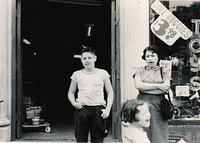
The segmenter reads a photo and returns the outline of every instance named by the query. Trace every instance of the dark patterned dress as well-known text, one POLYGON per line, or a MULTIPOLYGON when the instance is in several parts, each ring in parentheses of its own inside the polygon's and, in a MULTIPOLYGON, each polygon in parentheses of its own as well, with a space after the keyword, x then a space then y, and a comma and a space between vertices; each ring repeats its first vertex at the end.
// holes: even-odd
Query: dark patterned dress
MULTIPOLYGON (((160 105, 161 97, 165 95, 162 92, 157 94, 154 93, 150 91, 147 92, 139 90, 139 94, 136 98, 147 102, 150 103, 150 104, 152 108, 150 109, 151 115, 151 119, 150 126, 146 131, 151 142, 152 143, 168 143, 168 122, 162 118, 161 113, 160 105)), ((165 79, 169 80, 170 77, 168 76, 169 74, 162 70, 161 69, 160 67, 157 67, 153 69, 151 69, 147 67, 139 67, 136 72, 135 76, 139 76, 142 80, 143 82, 155 84, 153 83, 163 83, 165 79), (162 76, 161 74, 162 72, 162 76)))

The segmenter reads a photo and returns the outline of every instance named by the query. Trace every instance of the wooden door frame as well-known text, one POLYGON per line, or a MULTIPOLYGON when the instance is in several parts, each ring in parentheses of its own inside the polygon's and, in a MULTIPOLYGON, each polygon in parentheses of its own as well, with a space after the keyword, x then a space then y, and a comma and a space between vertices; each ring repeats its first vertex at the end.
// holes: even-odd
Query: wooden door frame
POLYGON ((122 134, 121 129, 121 123, 119 115, 119 113, 121 109, 121 91, 120 71, 120 35, 119 16, 119 0, 111 0, 111 62, 112 72, 112 83, 114 91, 114 102, 112 108, 112 134, 115 139, 121 139, 122 134))
POLYGON ((16 25, 15 32, 16 30, 15 36, 16 34, 15 41, 16 39, 15 50, 15 55, 13 61, 15 69, 13 69, 15 78, 15 86, 13 90, 15 91, 15 95, 14 92, 12 97, 14 101, 13 101, 12 105, 16 105, 12 108, 13 121, 12 126, 13 124, 12 131, 12 140, 16 139, 21 138, 22 128, 22 123, 23 105, 23 86, 22 67, 22 57, 23 59, 22 52, 22 48, 21 25, 21 0, 16 0, 16 25), (15 59, 15 63, 14 61, 15 59))
POLYGON ((23 93, 22 74, 22 57, 21 38, 21 0, 12 0, 12 52, 11 56, 12 66, 11 64, 12 72, 12 76, 11 74, 12 81, 11 90, 12 94, 11 103, 12 104, 11 109, 11 139, 12 141, 18 138, 21 138, 21 129, 22 111, 23 100, 22 102, 23 93))
POLYGON ((16 23, 17 19, 17 11, 16 7, 17 3, 17 0, 12 0, 12 19, 11 17, 12 21, 12 41, 11 46, 12 44, 11 61, 11 82, 12 80, 11 85, 11 140, 15 140, 16 138, 16 107, 15 109, 16 105, 16 76, 17 78, 16 73, 16 54, 17 54, 16 50, 17 36, 16 37, 17 31, 16 33, 17 29, 16 23))

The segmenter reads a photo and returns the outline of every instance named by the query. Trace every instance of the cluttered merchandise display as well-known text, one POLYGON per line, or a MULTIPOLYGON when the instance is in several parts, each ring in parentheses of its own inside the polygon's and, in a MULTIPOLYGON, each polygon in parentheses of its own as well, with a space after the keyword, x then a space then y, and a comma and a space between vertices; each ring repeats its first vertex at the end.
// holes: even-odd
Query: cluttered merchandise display
POLYGON ((200 19, 196 18, 198 14, 196 10, 200 7, 200 3, 195 0, 185 3, 176 2, 168 1, 163 1, 153 0, 150 4, 150 43, 162 48, 159 49, 163 52, 163 57, 160 62, 160 66, 165 70, 169 70, 170 75, 171 79, 171 90, 170 92, 171 102, 173 105, 173 114, 172 119, 187 120, 200 120, 200 101, 199 97, 200 85, 200 35, 199 30, 200 19))
MULTIPOLYGON (((191 50, 193 56, 189 58, 181 54, 188 54, 181 51, 182 53, 177 52, 172 55, 165 57, 164 60, 159 61, 162 68, 163 66, 163 70, 170 70, 171 82, 171 90, 169 94, 169 99, 171 99, 171 102, 173 106, 173 119, 179 119, 196 120, 200 119, 200 101, 199 97, 200 85, 200 75, 199 70, 200 72, 199 60, 198 55, 194 54, 196 53, 195 48, 192 48, 194 40, 190 40, 192 41, 188 44, 191 50)), ((184 51, 187 52, 189 51, 184 51)))
POLYGON ((176 0, 150 0, 150 21, 149 19, 150 27, 150 43, 160 48, 162 55, 162 59, 160 62, 160 66, 165 70, 169 70, 171 81, 170 88, 170 92, 162 100, 162 105, 161 109, 164 116, 164 119, 168 120, 169 130, 169 142, 186 142, 199 143, 200 137, 199 127, 200 123, 200 55, 200 11, 199 12, 200 5, 200 0, 188 0, 184 1, 176 0), (170 104, 170 100, 166 100, 170 98, 172 104, 170 104), (174 113, 172 115, 168 113, 174 113))

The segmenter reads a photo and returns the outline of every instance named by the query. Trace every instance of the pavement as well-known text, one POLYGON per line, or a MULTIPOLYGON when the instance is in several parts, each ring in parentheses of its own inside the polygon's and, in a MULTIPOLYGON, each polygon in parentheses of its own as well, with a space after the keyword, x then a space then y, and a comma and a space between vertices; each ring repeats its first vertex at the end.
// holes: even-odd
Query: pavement
MULTIPOLYGON (((43 142, 41 143, 57 142, 55 143, 60 142, 72 143, 76 142, 74 135, 74 130, 73 126, 54 126, 50 128, 52 128, 52 131, 50 133, 46 133, 43 128, 35 129, 28 129, 23 132, 22 135, 21 139, 19 139, 12 142, 21 143, 36 143, 43 142)), ((111 134, 110 134, 104 139, 104 143, 119 143, 122 141, 113 138, 111 134)))

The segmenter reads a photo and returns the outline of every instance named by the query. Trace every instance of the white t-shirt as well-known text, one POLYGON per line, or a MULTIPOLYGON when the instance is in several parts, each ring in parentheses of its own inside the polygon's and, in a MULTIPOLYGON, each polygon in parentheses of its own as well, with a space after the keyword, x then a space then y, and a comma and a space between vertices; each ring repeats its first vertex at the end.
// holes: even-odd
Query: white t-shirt
POLYGON ((83 105, 92 106, 102 105, 105 106, 106 104, 105 100, 104 99, 104 87, 105 81, 111 76, 105 70, 96 68, 96 69, 94 72, 90 73, 83 70, 79 70, 73 73, 71 77, 72 80, 78 83, 78 98, 75 100, 83 105))
POLYGON ((127 126, 129 127, 124 127, 123 130, 124 134, 123 139, 122 139, 124 143, 151 143, 147 136, 147 133, 142 129, 136 128, 135 126, 131 125, 127 126))

